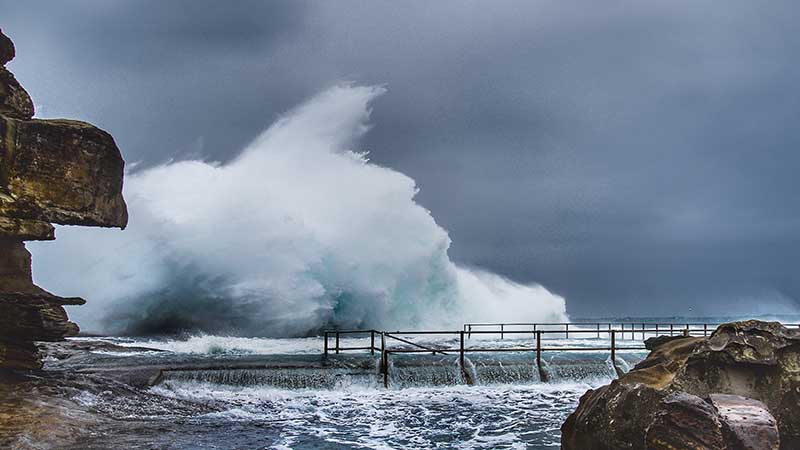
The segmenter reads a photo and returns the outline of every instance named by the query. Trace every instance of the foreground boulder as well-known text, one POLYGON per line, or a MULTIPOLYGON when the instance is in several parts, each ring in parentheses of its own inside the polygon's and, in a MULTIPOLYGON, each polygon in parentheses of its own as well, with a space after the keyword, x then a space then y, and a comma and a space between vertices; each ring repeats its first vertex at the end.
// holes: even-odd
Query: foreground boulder
POLYGON ((31 257, 23 241, 56 239, 52 223, 61 224, 125 228, 128 218, 122 191, 124 161, 112 137, 107 133, 87 123, 65 120, 33 120, 34 106, 30 97, 10 71, 3 67, 16 56, 13 42, 0 31, 0 369, 36 369, 42 366, 34 341, 56 341, 78 332, 77 325, 69 321, 63 305, 83 305, 84 300, 77 298, 62 298, 45 291, 32 282, 31 257))
POLYGON ((777 322, 745 321, 722 325, 708 338, 681 337, 647 342, 652 353, 628 373, 606 386, 586 392, 577 409, 562 426, 562 448, 566 450, 596 450, 639 449, 657 450, 694 449, 767 450, 800 449, 800 331, 787 329, 777 322))

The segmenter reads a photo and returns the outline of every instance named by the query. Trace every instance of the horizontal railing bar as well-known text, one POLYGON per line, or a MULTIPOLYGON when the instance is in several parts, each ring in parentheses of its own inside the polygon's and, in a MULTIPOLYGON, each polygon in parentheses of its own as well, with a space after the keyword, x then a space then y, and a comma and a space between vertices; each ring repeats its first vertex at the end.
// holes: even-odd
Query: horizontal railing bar
POLYGON ((369 346, 365 346, 367 347, 339 347, 338 349, 339 351, 348 350, 370 350, 374 349, 379 350, 379 349, 369 346))
POLYGON ((448 349, 442 350, 431 348, 397 337, 390 333, 386 333, 386 337, 397 340, 404 343, 409 344, 414 346, 425 350, 429 352, 445 354, 448 354, 444 352, 448 349))
POLYGON ((323 333, 328 334, 337 334, 335 333, 344 334, 363 334, 375 332, 376 333, 380 333, 380 331, 371 329, 366 329, 368 330, 324 330, 323 333))
MULTIPOLYGON (((482 353, 505 352, 536 352, 538 349, 531 347, 525 347, 521 348, 505 348, 483 349, 478 348, 468 349, 464 349, 464 353, 482 353)), ((575 352, 582 351, 610 351, 612 347, 591 347, 587 348, 575 347, 568 347, 562 348, 554 347, 550 348, 544 347, 539 350, 545 352, 572 351, 575 352)), ((393 349, 391 350, 386 350, 386 353, 429 353, 431 352, 419 349, 393 349)), ((646 347, 615 347, 616 351, 624 350, 647 350, 646 347)), ((446 349, 450 351, 455 351, 459 349, 446 349)))
MULTIPOLYGON (((568 330, 569 334, 577 333, 594 334, 600 333, 603 334, 608 334, 612 332, 629 334, 632 333, 638 334, 645 333, 655 334, 656 333, 668 335, 670 329, 631 329, 629 328, 624 330, 618 329, 609 330, 605 329, 598 330, 594 329, 589 330, 573 329, 568 330)), ((386 334, 395 336, 400 335, 459 335, 462 331, 444 331, 439 330, 435 331, 396 331, 386 334)), ((504 330, 502 334, 519 334, 532 335, 534 332, 527 330, 504 330)), ((470 334, 484 334, 488 335, 493 334, 501 335, 501 331, 473 330, 470 334)), ((544 334, 565 334, 566 330, 536 330, 544 334)), ((680 328, 674 328, 676 335, 687 328, 682 327, 680 328)), ((701 329, 689 329, 690 332, 702 332, 705 330, 701 329)), ((714 330, 708 329, 709 334, 714 330)))
MULTIPOLYGON (((627 325, 639 325, 643 324, 654 325, 656 324, 661 325, 677 325, 684 326, 688 324, 685 322, 563 322, 559 323, 467 323, 463 325, 477 327, 500 326, 531 326, 535 325, 540 326, 554 326, 577 325, 627 325)), ((693 326, 712 325, 712 323, 699 323, 691 322, 687 325, 693 326)))

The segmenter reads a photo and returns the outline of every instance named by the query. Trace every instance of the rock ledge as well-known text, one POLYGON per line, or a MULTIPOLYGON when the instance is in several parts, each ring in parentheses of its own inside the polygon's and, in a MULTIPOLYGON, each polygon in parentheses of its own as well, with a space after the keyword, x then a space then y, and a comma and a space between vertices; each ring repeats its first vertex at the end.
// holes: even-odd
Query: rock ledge
POLYGON ((709 338, 687 338, 650 340, 651 354, 628 373, 608 385, 584 394, 577 409, 562 426, 562 446, 563 450, 672 449, 787 450, 800 448, 800 331, 787 329, 779 323, 750 320, 721 325, 709 338))
POLYGON ((78 332, 77 325, 69 321, 63 306, 83 304, 83 299, 57 297, 34 285, 31 273, 31 257, 23 241, 56 239, 52 223, 61 224, 125 228, 128 219, 126 206, 122 194, 124 161, 111 135, 87 123, 67 120, 33 120, 34 105, 28 94, 5 65, 16 56, 13 42, 0 31, 0 369, 39 369, 42 363, 33 341, 56 341, 78 332))

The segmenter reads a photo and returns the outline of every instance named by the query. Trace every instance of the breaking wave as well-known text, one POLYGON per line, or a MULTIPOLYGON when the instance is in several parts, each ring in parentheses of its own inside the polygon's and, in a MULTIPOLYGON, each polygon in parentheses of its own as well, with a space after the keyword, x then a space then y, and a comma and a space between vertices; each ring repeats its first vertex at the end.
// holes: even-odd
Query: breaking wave
POLYGON ((370 102, 385 92, 382 87, 338 85, 318 95, 277 120, 229 163, 223 164, 194 160, 173 162, 127 175, 124 192, 132 216, 127 231, 59 227, 57 242, 31 244, 38 284, 60 294, 85 296, 90 304, 69 312, 87 331, 136 334, 152 334, 197 331, 240 335, 285 336, 306 335, 326 326, 400 328, 455 326, 464 321, 510 320, 565 321, 565 301, 538 285, 522 285, 491 273, 458 266, 448 258, 449 235, 414 198, 418 189, 413 179, 399 172, 369 162, 366 154, 354 150, 360 138, 369 130, 370 102))

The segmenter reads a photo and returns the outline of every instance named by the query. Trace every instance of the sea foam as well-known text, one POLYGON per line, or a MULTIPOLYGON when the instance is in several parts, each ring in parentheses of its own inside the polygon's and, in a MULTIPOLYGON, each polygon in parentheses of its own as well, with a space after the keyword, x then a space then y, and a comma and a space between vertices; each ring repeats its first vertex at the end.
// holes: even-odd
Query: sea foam
POLYGON ((450 236, 415 199, 418 189, 413 179, 397 171, 369 162, 366 153, 355 151, 359 141, 368 131, 372 101, 386 91, 381 87, 342 84, 328 89, 281 117, 231 161, 224 164, 197 160, 172 162, 127 174, 124 190, 132 220, 125 231, 59 227, 57 242, 31 244, 39 284, 61 295, 81 295, 90 303, 69 313, 89 332, 152 334, 186 331, 267 336, 307 335, 327 326, 396 328, 455 327, 466 321, 566 321, 564 299, 537 285, 524 285, 484 271, 459 266, 449 259, 450 236))

